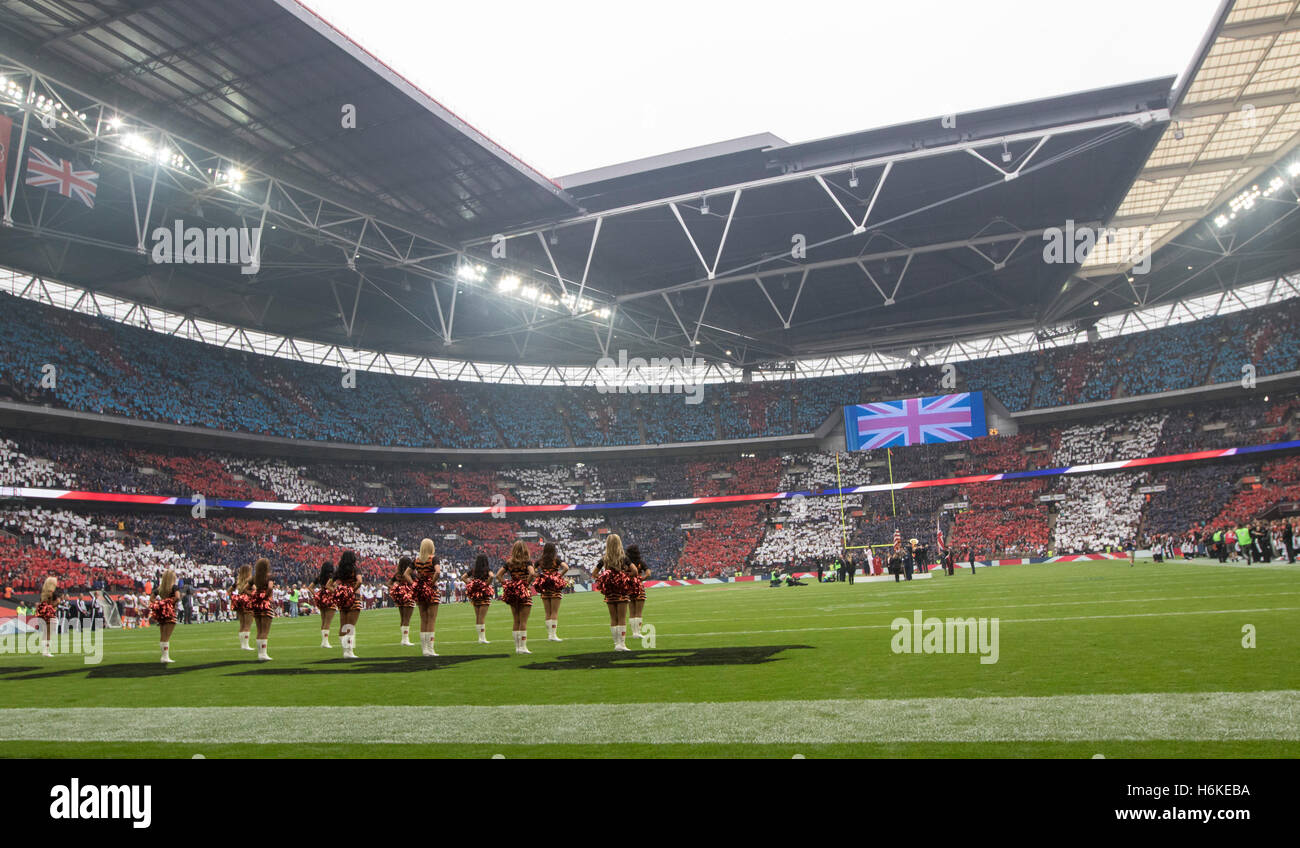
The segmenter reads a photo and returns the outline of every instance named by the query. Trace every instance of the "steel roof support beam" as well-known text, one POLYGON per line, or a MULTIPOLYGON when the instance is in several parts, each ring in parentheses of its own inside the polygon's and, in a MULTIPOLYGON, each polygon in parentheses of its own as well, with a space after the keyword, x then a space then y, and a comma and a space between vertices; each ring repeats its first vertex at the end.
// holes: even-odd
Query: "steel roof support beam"
MULTIPOLYGON (((565 280, 560 273, 556 262, 549 248, 549 244, 545 235, 540 232, 536 234, 546 255, 555 277, 559 283, 562 297, 567 297, 568 292, 565 280)), ((571 308, 572 312, 576 307, 576 301, 571 308)))
POLYGON ((597 218, 594 228, 588 253, 581 280, 577 297, 573 305, 573 312, 576 314, 583 296, 587 282, 592 261, 601 230, 603 218, 597 218))
MULTIPOLYGON (((994 163, 974 148, 967 148, 967 152, 984 163, 997 172, 1007 181, 1018 178, 1023 170, 1042 146, 1053 136, 1049 133, 1042 136, 1021 162, 1013 169, 1009 171, 994 163)), ((1007 152, 1007 142, 1003 141, 1004 155, 1011 155, 1007 152)))
POLYGON ((754 277, 755 282, 763 293, 781 321, 784 329, 788 330, 799 301, 800 297, 809 275, 809 269, 805 268, 801 275, 799 284, 795 294, 794 300, 788 315, 783 315, 779 309, 759 276, 754 277))
MULTIPOLYGON (((846 266, 868 261, 907 257, 913 254, 925 254, 958 249, 972 245, 982 245, 1040 236, 1049 228, 1041 228, 1012 234, 1000 234, 913 247, 906 247, 838 259, 796 264, 784 267, 733 275, 722 276, 710 281, 697 280, 651 290, 622 295, 614 299, 620 304, 650 297, 696 289, 711 285, 720 285, 784 275, 799 271, 825 269, 846 266)), ((1099 222, 1080 222, 1077 226, 1097 226, 1099 222)))
MULTIPOLYGON (((884 166, 889 163, 915 161, 1005 142, 1038 141, 1047 136, 1056 136, 1085 131, 1130 125, 1142 127, 1155 123, 1166 123, 1171 119, 1168 108, 1161 108, 992 137, 958 142, 781 174, 710 189, 708 194, 715 195, 813 179, 816 177, 884 166)), ((527 227, 505 233, 506 238, 526 236, 541 231, 578 225, 602 216, 607 218, 694 201, 701 197, 699 190, 690 193, 641 202, 576 216, 539 227, 527 227)), ((478 246, 490 243, 491 238, 485 237, 467 241, 465 246, 478 246)))

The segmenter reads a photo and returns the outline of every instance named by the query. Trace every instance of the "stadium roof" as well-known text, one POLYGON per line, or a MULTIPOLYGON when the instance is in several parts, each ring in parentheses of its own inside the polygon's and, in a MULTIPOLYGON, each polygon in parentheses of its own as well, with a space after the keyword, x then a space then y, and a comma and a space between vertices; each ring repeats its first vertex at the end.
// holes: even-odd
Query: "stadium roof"
MULTIPOLYGON (((918 347, 922 356, 961 340, 1031 332, 1059 338, 1119 309, 1147 308, 1297 268, 1294 199, 1241 217, 1216 238, 1205 233, 1220 201, 1252 174, 1270 176, 1294 141, 1295 66, 1296 3, 1226 2, 1190 72, 1178 86, 1165 78, 791 145, 767 133, 548 181, 292 0, 209 0, 65 4, 12 0, 0 25, 0 113, 15 119, 14 138, 60 151, 102 174, 93 211, 24 188, 12 197, 12 229, 0 230, 0 264, 117 298, 218 323, 340 347, 482 362, 590 365, 603 354, 690 355, 739 367, 918 347), (260 267, 151 262, 152 227, 184 225, 263 227, 260 267), (1186 141, 1206 111, 1256 93, 1254 116, 1261 133, 1248 152, 1210 142, 1191 154, 1172 146, 1171 117, 1186 141), (1116 226, 1118 235, 1088 262, 1044 263, 1043 233, 1067 224, 1116 226), (1133 284, 1127 263, 1135 232, 1164 240, 1149 275, 1133 284), (1233 67, 1226 40, 1269 39, 1225 89, 1215 81, 1233 67), (1179 181, 1156 210, 1139 199, 1138 176, 1179 181), (1195 189, 1214 167, 1229 175, 1220 187, 1195 189), (348 104, 356 108, 356 129, 341 125, 348 104)), ((1232 131, 1220 112, 1209 138, 1232 131)))
MULTIPOLYGON (((1294 213, 1295 190, 1266 195, 1270 181, 1295 177, 1296 160, 1286 158, 1300 144, 1300 0, 1241 0, 1223 3, 1192 64, 1172 95, 1173 118, 1111 222, 1119 233, 1117 244, 1146 243, 1174 273, 1139 281, 1128 291, 1143 301, 1161 300, 1173 294, 1288 271, 1300 266, 1300 229, 1294 213), (1237 221, 1230 204, 1234 201, 1273 206, 1249 221, 1237 221)), ((1105 245, 1089 256, 1079 275, 1104 281, 1117 275, 1127 276, 1133 262, 1114 248, 1105 245)), ((1079 295, 1088 296, 1090 288, 1080 288, 1079 295)))

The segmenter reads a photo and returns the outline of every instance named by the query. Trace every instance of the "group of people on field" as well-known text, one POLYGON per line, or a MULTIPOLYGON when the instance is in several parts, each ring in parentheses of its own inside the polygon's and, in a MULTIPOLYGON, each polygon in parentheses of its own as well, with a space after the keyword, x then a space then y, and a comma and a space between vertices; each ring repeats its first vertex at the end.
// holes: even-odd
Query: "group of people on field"
MULTIPOLYGON (((558 617, 563 594, 569 586, 568 567, 552 542, 544 544, 540 558, 534 562, 524 541, 515 541, 508 559, 493 572, 488 555, 479 553, 472 568, 464 575, 465 593, 474 608, 478 643, 486 645, 486 616, 500 586, 500 600, 510 607, 516 653, 527 654, 527 624, 535 594, 543 600, 548 641, 563 642, 558 633, 558 617)), ((595 589, 603 594, 608 610, 615 651, 625 651, 629 623, 634 637, 640 636, 643 610, 646 598, 644 582, 650 572, 635 544, 625 550, 618 534, 609 534, 602 559, 594 567, 595 589)), ((401 556, 386 586, 399 612, 400 645, 410 646, 410 621, 418 607, 422 656, 435 657, 435 625, 442 598, 440 566, 432 539, 422 539, 417 557, 401 556)), ((326 560, 308 590, 321 613, 321 648, 332 649, 330 635, 335 616, 340 621, 338 635, 344 659, 356 659, 356 627, 362 607, 362 582, 355 551, 345 550, 336 563, 326 560)), ((272 620, 277 616, 276 589, 267 557, 239 569, 229 600, 237 623, 240 650, 256 650, 258 661, 269 661, 268 644, 272 620)), ((171 663, 170 640, 178 620, 177 609, 182 597, 174 570, 164 571, 147 607, 148 620, 159 628, 161 663, 171 663)), ((49 638, 62 601, 56 577, 46 578, 35 614, 43 623, 42 656, 51 656, 49 638)))

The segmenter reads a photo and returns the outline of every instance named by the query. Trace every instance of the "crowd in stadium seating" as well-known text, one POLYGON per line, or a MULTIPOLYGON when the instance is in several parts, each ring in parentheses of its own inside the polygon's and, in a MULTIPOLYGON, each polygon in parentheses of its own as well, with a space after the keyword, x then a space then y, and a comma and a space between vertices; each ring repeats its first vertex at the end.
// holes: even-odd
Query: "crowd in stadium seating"
MULTIPOLYGON (((317 515, 194 518, 188 511, 115 513, 65 509, 48 502, 0 509, 0 580, 29 591, 49 572, 85 588, 139 586, 170 566, 191 583, 219 586, 256 556, 271 555, 285 584, 310 582, 321 561, 348 547, 358 552, 368 579, 384 581, 395 559, 430 534, 450 572, 462 571, 480 550, 499 561, 520 536, 537 556, 542 541, 557 541, 563 557, 581 571, 595 564, 606 532, 620 532, 627 544, 638 543, 665 578, 715 576, 779 566, 797 568, 840 555, 845 536, 852 546, 887 544, 894 532, 932 544, 940 528, 954 547, 974 546, 981 556, 1020 556, 1122 548, 1142 533, 1175 538, 1196 523, 1217 526, 1250 518, 1280 499, 1300 499, 1300 459, 1290 458, 981 484, 938 486, 844 497, 816 497, 725 507, 437 518, 350 517, 345 522, 317 515), (1066 496, 1057 507, 1039 501, 1044 493, 1066 496), (945 518, 943 503, 968 502, 945 518), (1143 494, 1138 488, 1157 482, 1166 490, 1143 494)), ((1300 396, 1247 393, 1243 397, 1077 424, 1024 427, 1018 434, 964 442, 849 454, 786 450, 620 459, 492 465, 280 459, 10 431, 0 432, 0 484, 172 495, 202 494, 244 500, 394 505, 480 505, 487 509, 497 494, 509 505, 694 497, 779 491, 819 491, 894 479, 917 480, 1100 462, 1295 437, 1300 396)))
MULTIPOLYGON (((670 443, 811 433, 848 403, 944 393, 941 368, 919 365, 896 372, 742 384, 705 384, 695 405, 686 394, 618 394, 575 388, 437 381, 252 355, 0 294, 6 343, 0 350, 0 395, 78 410, 173 423, 323 441, 444 448, 553 448, 670 443)), ((1077 345, 956 364, 961 389, 984 391, 1014 411, 1240 380, 1247 364, 1256 378, 1293 370, 1300 354, 1300 298, 1276 305, 1077 345)))

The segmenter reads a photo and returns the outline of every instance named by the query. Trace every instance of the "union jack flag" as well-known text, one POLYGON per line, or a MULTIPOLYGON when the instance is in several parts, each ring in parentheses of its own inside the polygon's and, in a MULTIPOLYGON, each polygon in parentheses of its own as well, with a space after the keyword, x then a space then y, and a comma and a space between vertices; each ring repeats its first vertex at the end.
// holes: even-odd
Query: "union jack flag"
POLYGON ((987 434, 982 395, 976 392, 862 404, 846 407, 846 439, 849 450, 869 450, 923 444, 962 441, 987 434))
POLYGON ((91 170, 75 170, 72 161, 64 159, 56 159, 32 146, 27 166, 26 185, 54 190, 65 197, 78 199, 88 207, 93 209, 99 173, 91 170))

